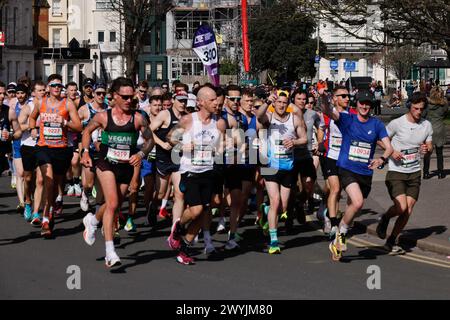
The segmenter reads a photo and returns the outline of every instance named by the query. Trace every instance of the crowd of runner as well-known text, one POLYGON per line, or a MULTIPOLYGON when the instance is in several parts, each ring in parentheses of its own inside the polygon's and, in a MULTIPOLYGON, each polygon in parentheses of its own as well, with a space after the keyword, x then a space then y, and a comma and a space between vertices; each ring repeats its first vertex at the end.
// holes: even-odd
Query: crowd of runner
POLYGON ((350 95, 348 88, 339 84, 329 91, 326 87, 270 88, 266 86, 245 89, 231 83, 227 87, 197 86, 190 93, 187 85, 176 80, 170 89, 168 83, 152 89, 145 80, 136 86, 131 79, 116 78, 110 87, 86 78, 80 95, 76 82, 63 84, 61 75, 53 74, 48 77, 47 83, 20 81, 6 85, 0 81, 0 172, 12 167, 19 204, 17 208, 27 223, 40 228, 44 238, 54 237, 55 217, 63 217, 63 195, 79 197, 84 226, 83 239, 90 247, 94 244, 100 225, 105 241, 107 267, 120 266, 120 258, 114 249, 121 227, 127 232, 138 232, 134 220, 142 196, 148 226, 155 228, 160 220, 171 220, 171 229, 167 241, 170 248, 177 251, 177 261, 182 264, 195 264, 190 250, 201 232, 206 255, 217 254, 212 235, 216 232, 229 232, 223 251, 239 250, 242 239, 239 230, 244 217, 256 210, 255 223, 267 238, 269 255, 282 253, 278 237, 280 226, 291 231, 295 219, 301 224, 305 223, 305 214, 312 213, 318 206, 317 215, 323 222, 323 232, 329 236, 329 249, 333 260, 339 261, 347 248, 347 235, 354 219, 371 190, 373 171, 388 165, 386 185, 393 204, 380 220, 377 229, 379 237, 386 240, 385 248, 391 255, 404 253, 397 239, 407 223, 419 195, 421 179, 421 158, 433 150, 431 123, 421 117, 429 102, 425 94, 416 91, 410 96, 408 112, 385 126, 382 121, 371 115, 371 109, 377 103, 372 90, 359 90, 354 97, 356 108, 349 107, 350 95), (340 212, 339 206, 342 190, 347 194, 347 206, 340 212), (392 218, 397 218, 391 234, 387 235, 388 224, 392 218), (322 173, 324 180, 322 186, 317 183, 318 172, 322 173), (218 218, 217 230, 211 231, 213 218, 218 218), (377 146, 383 151, 381 157, 374 157, 377 146), (124 201, 128 201, 127 209, 122 208, 124 201), (8 164, 10 153, 13 160, 8 164))

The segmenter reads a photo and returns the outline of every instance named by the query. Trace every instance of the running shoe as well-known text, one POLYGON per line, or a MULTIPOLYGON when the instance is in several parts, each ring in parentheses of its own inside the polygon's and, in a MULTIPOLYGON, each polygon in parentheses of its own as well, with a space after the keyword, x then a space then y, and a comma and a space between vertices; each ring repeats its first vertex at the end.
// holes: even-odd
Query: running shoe
POLYGON ((342 252, 343 252, 347 251, 346 236, 347 235, 343 233, 339 233, 338 235, 337 233, 337 240, 336 238, 335 243, 338 249, 342 252))
POLYGON ((82 192, 81 186, 79 184, 75 184, 74 187, 74 196, 79 197, 81 196, 82 192))
POLYGON ((113 238, 113 242, 115 246, 120 245, 121 241, 121 237, 119 232, 116 229, 114 232, 113 238))
POLYGON ((123 211, 119 211, 118 216, 118 222, 119 226, 118 229, 121 229, 125 227, 128 221, 128 219, 131 217, 127 217, 121 212, 123 211))
POLYGON ((236 241, 237 240, 231 239, 229 240, 228 240, 224 248, 226 249, 224 250, 230 251, 239 249, 239 246, 236 241))
POLYGON ((50 222, 45 221, 45 222, 42 223, 41 230, 41 236, 43 236, 45 238, 50 238, 52 234, 52 228, 50 226, 50 222))
POLYGON ((288 215, 287 211, 286 211, 282 213, 280 217, 280 221, 286 221, 288 219, 288 215))
POLYGON ((340 260, 342 256, 342 252, 338 249, 334 241, 331 241, 329 245, 329 249, 332 255, 332 260, 334 261, 338 261, 340 260))
POLYGON ((278 244, 279 243, 271 243, 269 246, 269 248, 268 253, 271 254, 281 254, 281 250, 278 244))
POLYGON ((111 268, 115 266, 120 266, 121 264, 121 263, 120 259, 116 253, 117 252, 113 252, 108 255, 106 255, 105 260, 105 265, 107 268, 111 268))
POLYGON ((63 207, 63 203, 62 196, 58 196, 55 202, 55 206, 52 211, 53 212, 55 217, 58 217, 62 215, 63 207))
POLYGON ((179 250, 181 246, 181 238, 177 231, 178 227, 179 229, 180 219, 176 219, 178 220, 172 225, 171 232, 167 240, 170 248, 174 250, 179 250))
POLYGON ((67 196, 71 196, 71 197, 75 195, 75 189, 74 185, 69 185, 68 191, 67 192, 67 196))
POLYGON ((216 232, 221 234, 226 232, 226 222, 224 217, 221 217, 219 220, 219 221, 216 232))
POLYGON ((16 177, 14 173, 11 177, 11 187, 12 189, 16 189, 16 177))
POLYGON ((216 250, 212 242, 213 241, 205 241, 205 245, 204 252, 207 256, 208 255, 216 252, 216 250))
POLYGON ((136 230, 136 226, 134 222, 132 217, 129 217, 127 220, 126 224, 124 228, 125 231, 130 232, 135 232, 136 230))
POLYGON ((324 226, 323 231, 325 235, 329 235, 331 231, 332 228, 331 221, 325 214, 324 219, 324 226))
POLYGON ((87 212, 89 209, 89 205, 88 198, 85 193, 84 190, 81 195, 80 203, 80 207, 83 212, 87 212))
POLYGON ((181 264, 186 265, 193 265, 195 264, 195 260, 187 253, 183 252, 180 251, 176 258, 176 261, 181 264))
POLYGON ((83 233, 83 237, 85 242, 90 246, 92 246, 95 242, 95 233, 97 229, 97 225, 93 225, 91 222, 94 217, 92 213, 90 212, 83 218, 83 222, 85 229, 83 233))
POLYGON ((23 203, 19 203, 21 204, 17 205, 16 210, 18 214, 24 214, 25 205, 23 203))
POLYGON ((387 230, 389 223, 389 219, 383 214, 379 220, 379 222, 377 226, 376 231, 377 234, 380 239, 385 239, 386 237, 387 230))
POLYGON ((336 235, 338 232, 339 231, 338 226, 333 226, 331 229, 330 233, 329 234, 329 240, 332 241, 336 238, 336 235))
POLYGON ((38 212, 35 213, 34 212, 31 218, 31 224, 34 226, 40 226, 41 224, 41 218, 38 212))
POLYGON ((402 255, 406 253, 406 252, 402 247, 397 244, 390 243, 388 240, 383 247, 387 252, 388 250, 388 254, 393 256, 396 255, 402 255))
POLYGON ((26 222, 31 222, 32 218, 32 209, 30 204, 25 204, 24 215, 24 219, 25 217, 26 222))
POLYGON ((161 219, 165 219, 169 217, 170 215, 168 211, 167 212, 166 208, 160 208, 159 214, 158 214, 161 219))

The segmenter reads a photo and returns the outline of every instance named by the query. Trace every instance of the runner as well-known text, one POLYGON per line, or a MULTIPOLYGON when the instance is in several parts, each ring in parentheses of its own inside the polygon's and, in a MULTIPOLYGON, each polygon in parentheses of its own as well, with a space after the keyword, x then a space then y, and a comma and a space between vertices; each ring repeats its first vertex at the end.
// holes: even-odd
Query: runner
MULTIPOLYGON (((149 104, 149 99, 148 95, 149 85, 147 81, 146 80, 142 80, 144 81, 139 82, 137 92, 136 90, 136 95, 138 99, 138 103, 139 109, 141 109, 148 108, 149 104)), ((154 95, 153 92, 152 95, 154 95)))
POLYGON ((172 95, 169 93, 164 93, 162 96, 162 110, 167 110, 171 108, 172 108, 172 95))
POLYGON ((89 168, 95 165, 97 177, 100 183, 106 202, 101 206, 96 214, 88 213, 83 220, 85 228, 83 235, 85 242, 91 246, 95 241, 95 233, 99 221, 103 220, 103 225, 106 251, 105 264, 108 268, 121 264, 120 259, 115 251, 113 239, 115 214, 120 207, 128 190, 134 171, 134 166, 140 166, 142 158, 146 158, 154 143, 146 119, 139 113, 132 111, 131 106, 134 95, 134 86, 132 80, 122 77, 114 80, 112 86, 115 103, 114 107, 104 112, 97 112, 83 132, 82 147, 82 165, 89 168), (102 131, 99 159, 94 164, 89 154, 89 147, 92 133, 100 127, 102 131), (141 131, 146 142, 141 151, 137 152, 137 142, 139 134, 141 131))
POLYGON ((188 251, 203 224, 212 199, 215 179, 214 170, 214 156, 215 150, 220 155, 220 145, 225 133, 225 123, 222 119, 216 120, 215 114, 217 113, 218 103, 215 91, 207 86, 198 91, 197 102, 200 111, 183 116, 179 123, 169 134, 169 141, 172 146, 179 144, 182 136, 183 155, 180 161, 180 172, 182 176, 180 188, 184 193, 184 199, 187 207, 181 217, 176 220, 172 227, 168 242, 171 248, 179 251, 177 258, 178 263, 187 265, 195 263, 188 251))
POLYGON ((35 226, 41 226, 41 218, 39 212, 42 203, 43 187, 43 179, 41 170, 37 170, 36 147, 37 141, 37 131, 33 131, 33 135, 29 129, 29 117, 37 105, 33 104, 34 98, 41 102, 44 97, 46 84, 40 80, 34 83, 33 92, 33 99, 23 107, 19 115, 18 121, 21 127, 23 133, 21 139, 21 150, 24 173, 24 183, 25 205, 24 216, 25 220, 35 226), (33 188, 33 183, 35 186, 33 201, 33 208, 31 208, 33 188))
POLYGON ((270 235, 269 254, 280 254, 281 250, 278 243, 277 228, 279 214, 286 214, 291 189, 295 182, 294 167, 294 148, 307 143, 307 138, 306 129, 303 118, 295 113, 287 112, 289 98, 286 93, 282 92, 278 95, 272 94, 259 109, 257 113, 258 120, 264 129, 268 129, 268 134, 267 141, 269 145, 268 150, 269 166, 262 172, 270 202, 270 206, 267 219, 266 230, 268 229, 270 235), (274 113, 266 112, 271 104, 274 106, 274 113))
POLYGON ((328 98, 323 89, 320 90, 322 112, 334 120, 342 135, 342 143, 337 164, 339 172, 340 182, 348 197, 347 206, 334 239, 329 245, 333 261, 339 261, 343 254, 347 249, 346 243, 347 233, 355 215, 361 208, 371 189, 373 169, 385 165, 386 158, 390 156, 393 150, 384 125, 381 121, 376 118, 370 116, 370 110, 374 102, 373 94, 368 91, 360 90, 356 96, 357 102, 357 115, 340 112, 331 109, 328 98), (380 139, 386 148, 383 154, 379 159, 373 159, 377 143, 380 139))
POLYGON ((84 80, 83 85, 83 92, 80 98, 79 99, 79 103, 77 107, 77 109, 78 109, 87 103, 89 103, 93 102, 94 98, 93 91, 93 87, 95 83, 94 79, 88 78, 84 80))
MULTIPOLYGON (((94 93, 94 99, 92 103, 90 102, 84 105, 78 110, 78 114, 82 123, 83 130, 87 126, 90 120, 94 117, 96 113, 107 110, 107 106, 104 102, 107 87, 102 82, 94 85, 93 89, 94 93)), ((92 192, 94 186, 95 176, 95 168, 82 167, 82 180, 83 190, 81 194, 80 205, 81 210, 86 213, 94 208, 95 202, 95 197, 93 197, 92 192)), ((94 140, 90 145, 89 151, 91 159, 94 157, 95 149, 94 140)))
POLYGON ((179 172, 179 164, 174 163, 172 159, 172 147, 167 140, 167 135, 173 127, 177 125, 182 115, 186 113, 186 108, 188 96, 187 92, 178 90, 173 97, 173 107, 168 110, 162 110, 150 125, 150 128, 154 135, 156 147, 157 191, 151 207, 147 214, 149 224, 154 227, 157 221, 156 212, 160 204, 159 215, 162 218, 168 218, 168 213, 165 208, 167 203, 167 193, 170 192, 169 185, 171 179, 174 188, 174 205, 172 211, 173 219, 173 223, 180 217, 183 211, 183 195, 179 188, 181 176, 179 172))
POLYGON ((48 77, 48 84, 50 96, 40 101, 35 98, 34 103, 36 105, 29 118, 29 129, 32 135, 36 135, 36 120, 40 116, 39 137, 36 150, 36 158, 44 179, 44 184, 46 192, 46 198, 41 231, 41 235, 47 238, 51 237, 54 224, 54 212, 56 196, 58 193, 58 186, 62 186, 64 181, 64 177, 70 165, 70 160, 72 157, 72 151, 68 146, 68 140, 67 133, 69 128, 73 131, 81 131, 81 123, 75 105, 68 98, 62 99, 60 95, 63 87, 61 75, 53 74, 48 77))
POLYGON ((409 111, 403 116, 392 121, 388 124, 387 129, 389 136, 392 140, 392 146, 394 150, 389 161, 389 169, 386 176, 386 185, 390 196, 394 203, 381 218, 376 230, 378 235, 381 239, 385 239, 390 219, 394 217, 398 216, 393 229, 385 244, 385 249, 392 255, 405 253, 404 249, 397 243, 397 238, 406 225, 417 201, 419 196, 421 180, 421 156, 431 153, 433 148, 432 138, 433 132, 431 123, 427 120, 423 119, 422 115, 427 106, 427 98, 425 94, 420 92, 416 92, 411 95, 409 111))

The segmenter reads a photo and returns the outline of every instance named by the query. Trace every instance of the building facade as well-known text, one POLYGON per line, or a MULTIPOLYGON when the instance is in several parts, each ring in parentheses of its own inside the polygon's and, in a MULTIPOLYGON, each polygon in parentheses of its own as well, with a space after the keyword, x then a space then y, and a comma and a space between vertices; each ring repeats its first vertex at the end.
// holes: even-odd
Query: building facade
POLYGON ((35 79, 34 68, 34 58, 35 50, 33 46, 33 1, 25 0, 8 0, 1 11, 1 26, 5 36, 5 45, 1 47, 0 58, 0 79, 5 82, 15 82, 19 77, 26 76, 31 79, 35 79))

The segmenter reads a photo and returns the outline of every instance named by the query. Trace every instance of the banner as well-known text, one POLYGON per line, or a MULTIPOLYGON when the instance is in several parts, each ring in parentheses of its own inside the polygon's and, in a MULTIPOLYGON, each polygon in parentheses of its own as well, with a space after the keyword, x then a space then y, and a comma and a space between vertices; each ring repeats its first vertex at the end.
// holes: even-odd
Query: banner
POLYGON ((215 35, 213 30, 207 25, 201 25, 197 30, 194 35, 193 45, 193 49, 197 55, 201 60, 207 71, 211 79, 212 83, 216 86, 220 85, 220 80, 218 58, 218 53, 215 35))
POLYGON ((244 64, 244 68, 247 73, 250 71, 250 54, 249 50, 248 33, 248 27, 247 6, 247 0, 242 0, 241 7, 242 15, 241 13, 242 19, 242 36, 243 42, 244 64))

